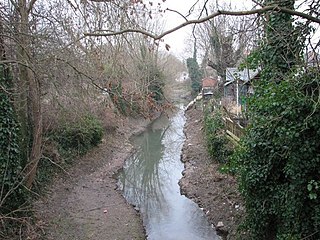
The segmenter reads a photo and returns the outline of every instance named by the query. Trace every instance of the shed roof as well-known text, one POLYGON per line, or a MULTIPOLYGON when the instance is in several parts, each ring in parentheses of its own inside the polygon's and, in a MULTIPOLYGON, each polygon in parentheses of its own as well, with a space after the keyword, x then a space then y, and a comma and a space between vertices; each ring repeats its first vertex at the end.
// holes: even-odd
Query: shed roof
POLYGON ((203 88, 210 87, 215 88, 213 87, 217 86, 218 82, 218 80, 213 78, 205 78, 203 79, 202 80, 202 86, 203 88))
POLYGON ((226 71, 226 83, 223 85, 226 86, 238 79, 244 83, 246 83, 258 75, 259 71, 259 69, 253 70, 249 69, 245 69, 241 71, 236 68, 227 68, 226 71))

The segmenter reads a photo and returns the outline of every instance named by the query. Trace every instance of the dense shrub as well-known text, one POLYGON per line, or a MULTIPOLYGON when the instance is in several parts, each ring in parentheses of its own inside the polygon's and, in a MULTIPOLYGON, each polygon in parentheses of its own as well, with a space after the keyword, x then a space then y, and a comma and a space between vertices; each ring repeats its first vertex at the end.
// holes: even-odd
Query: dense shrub
POLYGON ((226 163, 230 154, 231 154, 231 151, 228 145, 229 142, 225 134, 225 126, 224 122, 222 118, 222 115, 221 110, 217 109, 212 112, 208 111, 205 111, 204 126, 206 141, 208 152, 212 159, 220 163, 226 163))
POLYGON ((66 122, 68 121, 63 122, 61 126, 53 133, 53 138, 59 145, 64 151, 75 152, 81 155, 85 153, 92 147, 97 145, 101 141, 103 134, 103 128, 101 123, 95 116, 88 114, 73 122, 66 122))
POLYGON ((163 90, 165 84, 164 83, 165 77, 163 72, 155 65, 150 65, 149 67, 148 65, 147 81, 149 82, 148 91, 150 91, 152 93, 151 95, 154 100, 159 103, 161 101, 164 99, 164 95, 163 90))

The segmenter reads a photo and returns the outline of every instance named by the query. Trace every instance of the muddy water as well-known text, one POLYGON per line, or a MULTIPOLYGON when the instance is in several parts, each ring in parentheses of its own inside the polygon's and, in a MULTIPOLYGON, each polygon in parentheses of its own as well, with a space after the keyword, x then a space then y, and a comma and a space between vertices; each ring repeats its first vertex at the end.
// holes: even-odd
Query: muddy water
POLYGON ((212 240, 219 239, 215 232, 207 221, 204 214, 196 204, 184 196, 180 195, 180 191, 178 181, 182 177, 181 173, 184 167, 180 160, 180 156, 183 143, 185 139, 183 132, 183 127, 185 122, 184 111, 181 109, 168 118, 164 116, 155 121, 149 129, 132 140, 137 150, 127 161, 123 171, 119 178, 120 186, 122 187, 124 195, 128 202, 136 206, 141 212, 146 230, 148 239, 153 240, 212 240))

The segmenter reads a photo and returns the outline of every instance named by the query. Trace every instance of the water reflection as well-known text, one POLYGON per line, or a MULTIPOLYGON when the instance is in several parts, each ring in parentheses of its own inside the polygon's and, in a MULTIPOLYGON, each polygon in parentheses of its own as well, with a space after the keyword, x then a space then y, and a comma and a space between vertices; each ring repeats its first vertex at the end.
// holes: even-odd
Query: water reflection
POLYGON ((124 195, 129 203, 135 205, 140 209, 149 239, 154 240, 160 239, 173 240, 219 239, 204 216, 202 212, 195 203, 180 194, 178 182, 182 175, 183 165, 180 161, 180 156, 183 143, 185 139, 183 132, 183 128, 185 121, 183 110, 181 109, 168 119, 164 116, 156 121, 149 130, 138 136, 133 139, 135 145, 137 150, 127 161, 123 172, 120 177, 120 185, 122 185, 124 195))

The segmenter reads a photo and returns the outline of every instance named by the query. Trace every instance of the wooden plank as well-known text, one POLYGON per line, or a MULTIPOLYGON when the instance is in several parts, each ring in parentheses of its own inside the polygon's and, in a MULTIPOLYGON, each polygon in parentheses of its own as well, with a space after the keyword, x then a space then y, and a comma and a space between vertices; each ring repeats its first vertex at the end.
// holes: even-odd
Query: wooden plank
POLYGON ((240 138, 231 132, 232 131, 226 130, 226 133, 235 140, 238 141, 240 141, 240 138))
POLYGON ((227 134, 226 133, 226 137, 230 140, 231 143, 235 145, 239 145, 239 142, 237 141, 233 138, 227 134))

